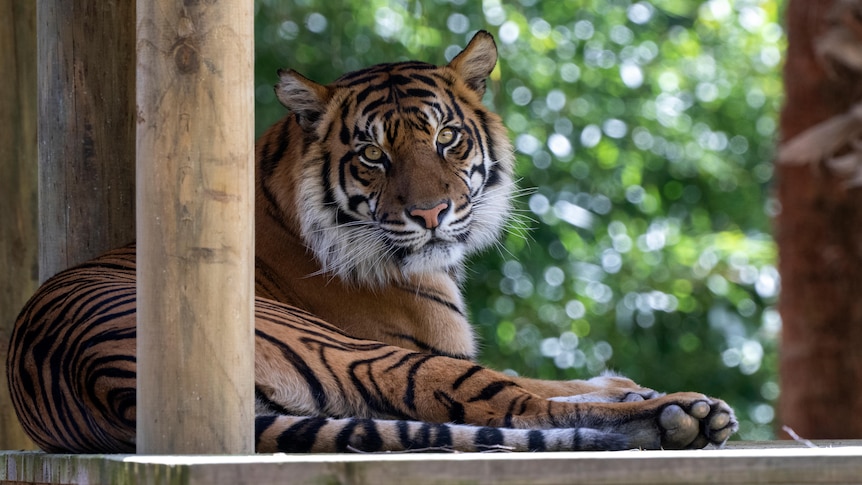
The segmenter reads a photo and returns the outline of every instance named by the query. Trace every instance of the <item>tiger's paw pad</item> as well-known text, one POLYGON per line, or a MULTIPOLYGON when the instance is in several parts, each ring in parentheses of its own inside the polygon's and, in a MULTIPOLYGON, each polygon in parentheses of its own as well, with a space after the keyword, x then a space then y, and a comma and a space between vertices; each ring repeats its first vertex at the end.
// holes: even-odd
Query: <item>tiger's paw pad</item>
POLYGON ((737 429, 738 425, 732 409, 722 401, 705 398, 689 403, 675 403, 669 404, 663 408, 658 418, 658 423, 661 429, 661 447, 667 449, 683 449, 702 448, 710 444, 721 447, 726 441, 737 429))

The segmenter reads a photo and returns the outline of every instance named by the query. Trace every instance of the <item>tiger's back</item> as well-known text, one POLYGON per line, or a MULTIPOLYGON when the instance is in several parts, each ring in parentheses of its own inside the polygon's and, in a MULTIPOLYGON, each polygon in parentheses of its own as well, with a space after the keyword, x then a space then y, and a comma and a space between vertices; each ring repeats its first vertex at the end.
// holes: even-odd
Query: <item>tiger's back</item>
MULTIPOLYGON (((315 83, 292 71, 282 71, 275 92, 292 113, 271 128, 257 143, 255 355, 256 433, 258 451, 364 451, 436 448, 479 450, 502 446, 516 450, 616 449, 633 446, 684 448, 723 443, 737 427, 732 411, 724 402, 694 393, 661 394, 614 375, 583 381, 541 381, 505 375, 474 363, 476 346, 460 289, 465 257, 494 243, 508 215, 512 190, 513 152, 501 120, 481 104, 486 80, 497 60, 492 36, 482 31, 445 67, 415 62, 380 65, 346 75, 328 86, 315 83)), ((7 376, 17 413, 26 431, 43 450, 62 452, 132 452, 135 446, 135 247, 129 245, 48 279, 21 312, 12 335, 7 376)))

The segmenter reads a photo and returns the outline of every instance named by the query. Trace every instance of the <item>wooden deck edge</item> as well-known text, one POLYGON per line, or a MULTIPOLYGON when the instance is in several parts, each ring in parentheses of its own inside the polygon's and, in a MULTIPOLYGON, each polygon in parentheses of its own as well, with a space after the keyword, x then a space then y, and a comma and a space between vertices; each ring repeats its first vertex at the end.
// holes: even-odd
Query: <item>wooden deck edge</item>
POLYGON ((414 485, 459 483, 490 484, 528 483, 532 485, 566 483, 618 484, 627 483, 810 483, 814 484, 855 483, 862 481, 862 441, 817 442, 818 448, 809 448, 785 442, 737 444, 721 450, 592 452, 570 453, 390 454, 199 456, 85 455, 61 455, 30 452, 0 451, 0 485, 39 484, 195 485, 293 483, 348 484, 383 484, 394 483, 414 485))

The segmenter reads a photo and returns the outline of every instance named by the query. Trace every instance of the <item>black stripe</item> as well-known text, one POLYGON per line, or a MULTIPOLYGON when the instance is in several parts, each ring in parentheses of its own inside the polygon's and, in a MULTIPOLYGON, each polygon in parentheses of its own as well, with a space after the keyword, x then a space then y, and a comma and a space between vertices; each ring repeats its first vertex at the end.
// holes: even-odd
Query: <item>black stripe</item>
MULTIPOLYGON (((134 420, 127 420, 122 410, 136 406, 135 387, 136 372, 133 367, 136 361, 135 356, 119 355, 110 355, 90 360, 89 367, 95 367, 94 369, 84 372, 84 390, 98 414, 120 420, 124 420, 134 425, 134 420), (111 389, 103 400, 97 387, 99 380, 104 377, 127 380, 127 387, 118 386, 111 389), (117 367, 118 364, 126 364, 128 368, 117 367)), ((115 342, 120 342, 124 338, 118 338, 115 342)), ((130 338, 134 338, 133 332, 130 338)))
MULTIPOLYGON (((399 437, 399 441, 405 449, 411 449, 416 441, 411 437, 409 432, 410 424, 408 421, 400 420, 396 422, 396 428, 398 432, 399 437)), ((420 443, 419 447, 423 447, 420 443)))
POLYGON ((349 73, 339 79, 339 84, 347 81, 346 86, 355 86, 373 81, 380 76, 376 74, 372 74, 370 69, 366 69, 350 73, 349 73))
POLYGON ((294 414, 285 408, 280 404, 272 400, 262 391, 260 387, 255 386, 255 396, 256 400, 262 403, 268 409, 283 415, 289 415, 294 414))
MULTIPOLYGON (((369 187, 371 184, 371 180, 364 179, 359 172, 359 167, 355 164, 349 164, 349 171, 353 178, 355 180, 365 187, 369 187)), ((353 196, 350 198, 354 198, 358 196, 354 196, 353 196)), ((360 198, 364 199, 364 197, 359 196, 360 198)))
POLYGON ((358 222, 356 218, 344 211, 340 207, 336 210, 335 217, 335 224, 340 225, 358 222))
POLYGON ((389 83, 395 86, 405 86, 410 84, 414 81, 408 77, 401 74, 393 74, 395 73, 389 75, 388 80, 389 83))
POLYGON ((431 87, 437 88, 438 85, 433 78, 425 76, 421 74, 414 74, 416 73, 410 75, 414 80, 425 84, 431 87))
MULTIPOLYGON (((136 406, 136 389, 133 387, 121 387, 113 389, 106 394, 106 401, 111 402, 114 414, 121 423, 130 428, 135 427, 137 421, 134 419, 136 406), (128 416, 132 416, 130 419, 128 416)), ((133 443, 131 443, 130 449, 134 449, 133 443)))
POLYGON ((503 426, 503 427, 510 428, 514 426, 512 426, 513 422, 513 415, 510 413, 506 413, 504 417, 503 426))
POLYGON ((489 400, 508 387, 518 387, 517 384, 512 381, 497 381, 488 385, 484 388, 475 396, 468 401, 469 402, 485 401, 489 400))
MULTIPOLYGON (((356 101, 360 105, 365 103, 369 95, 376 92, 382 88, 378 85, 372 84, 367 87, 355 95, 356 101)), ((380 99, 376 100, 363 107, 360 114, 366 115, 375 108, 386 101, 384 97, 380 99)))
POLYGON ((438 296, 422 290, 416 287, 398 284, 397 288, 413 295, 417 295, 421 297, 435 302, 444 306, 462 317, 466 317, 463 311, 457 305, 438 296))
POLYGON ((473 176, 477 173, 479 173, 483 181, 482 186, 488 185, 486 179, 487 173, 486 168, 484 162, 479 164, 472 166, 469 174, 471 181, 473 176))
POLYGON ((431 355, 426 355, 413 364, 409 370, 407 376, 407 385, 403 401, 405 406, 412 411, 416 411, 415 398, 416 375, 423 364, 436 356, 431 355))
POLYGON ((385 372, 390 372, 401 367, 409 361, 420 354, 411 353, 405 355, 394 364, 386 368, 385 372))
POLYGON ((469 369, 456 379, 452 386, 452 390, 457 390, 466 380, 478 372, 484 369, 482 366, 476 365, 469 369))
POLYGON ((271 135, 269 141, 261 149, 260 158, 258 162, 261 172, 261 174, 264 179, 270 176, 277 167, 289 145, 289 117, 285 117, 276 125, 270 130, 271 135), (274 131, 278 129, 277 133, 274 131))
POLYGON ((405 91, 407 95, 416 97, 425 98, 432 98, 436 97, 436 94, 430 90, 418 88, 409 88, 405 91))
POLYGON ((265 431, 273 424, 277 417, 273 415, 271 416, 255 416, 255 439, 256 447, 259 442, 262 434, 265 431))
POLYGON ((353 361, 348 368, 350 379, 354 387, 360 394, 367 407, 375 412, 401 419, 406 419, 410 417, 399 410, 390 402, 385 399, 375 378, 375 373, 373 372, 372 365, 377 362, 388 358, 397 353, 396 349, 381 355, 368 359, 353 361), (366 385, 358 375, 358 368, 362 366, 367 368, 367 378, 369 385, 366 385), (369 386, 374 387, 374 394, 370 391, 369 386))
POLYGON ((544 432, 541 430, 531 430, 528 434, 528 447, 529 451, 539 452, 546 451, 546 445, 544 436, 544 432))
POLYGON ((572 438, 572 444, 571 449, 576 451, 582 449, 581 438, 581 433, 579 428, 572 430, 573 437, 572 438))
POLYGON ((396 119, 391 123, 387 123, 385 129, 387 142, 390 146, 394 145, 396 141, 401 134, 401 119, 396 119))
POLYGON ((479 449, 496 447, 504 444, 504 439, 502 431, 500 429, 491 427, 481 427, 478 431, 475 438, 477 447, 479 449))
POLYGON ((358 213, 358 207, 362 204, 368 202, 368 200, 365 196, 359 195, 352 195, 348 200, 348 207, 351 212, 358 213))
POLYGON ((324 188, 324 199, 323 201, 324 205, 330 205, 335 204, 335 197, 330 185, 331 167, 331 159, 328 152, 323 158, 321 165, 320 181, 324 188))
POLYGON ((525 394, 523 398, 519 400, 520 405, 519 409, 515 410, 513 406, 512 410, 514 413, 520 415, 525 413, 527 409, 527 403, 534 398, 529 394, 525 394))
POLYGON ((336 450, 340 452, 351 451, 349 446, 360 451, 371 452, 382 450, 383 442, 374 420, 373 419, 351 419, 338 434, 335 441, 336 450))
POLYGON ((432 446, 431 441, 431 430, 433 425, 429 423, 425 423, 402 421, 398 421, 396 424, 399 436, 399 441, 405 450, 430 448, 432 446), (419 428, 412 436, 410 432, 411 424, 419 428))
POLYGON ((328 423, 328 419, 320 417, 310 417, 301 420, 287 429, 278 436, 277 441, 277 447, 279 452, 290 453, 303 452, 307 452, 311 451, 316 441, 320 429, 328 423))
POLYGON ((452 447, 453 443, 451 432, 451 428, 445 424, 430 424, 429 427, 434 430, 434 438, 432 442, 432 446, 437 448, 452 447))
MULTIPOLYGON (((349 151, 339 159, 338 172, 338 182, 342 192, 347 192, 346 175, 345 167, 349 166, 354 157, 352 152, 349 151)), ((330 191, 331 203, 335 203, 335 198, 332 194, 328 182, 328 178, 324 181, 328 190, 330 191)), ((330 203, 329 197, 326 202, 330 203)))
POLYGON ((448 409, 449 421, 456 424, 465 424, 465 409, 463 405, 444 392, 439 390, 434 392, 434 396, 436 400, 448 409))
POLYGON ((446 94, 448 94, 449 99, 451 102, 448 106, 452 107, 458 120, 464 120, 465 116, 463 111, 461 108, 461 104, 462 104, 461 100, 457 99, 451 90, 446 90, 446 94))
POLYGON ((328 404, 326 394, 322 384, 311 367, 294 351, 287 344, 281 340, 266 334, 257 328, 254 335, 272 344, 281 351, 282 356, 295 368, 305 381, 309 388, 309 391, 316 404, 318 410, 324 410, 328 404))
POLYGON ((388 335, 411 343, 422 352, 426 352, 441 356, 462 360, 471 360, 471 356, 456 354, 449 353, 437 348, 433 347, 426 343, 411 335, 405 334, 401 334, 389 333, 388 335))
POLYGON ((349 117, 350 107, 350 99, 346 98, 342 104, 341 109, 341 127, 339 135, 341 143, 346 146, 350 146, 350 130, 345 122, 349 117))
POLYGON ((494 187, 500 184, 501 180, 500 174, 497 172, 499 171, 494 169, 497 167, 492 167, 488 174, 487 179, 485 183, 485 187, 488 188, 494 187))
POLYGON ((463 151, 462 155, 457 159, 460 161, 465 161, 469 158, 473 151, 475 142, 472 138, 467 137, 465 140, 465 146, 463 147, 463 151))

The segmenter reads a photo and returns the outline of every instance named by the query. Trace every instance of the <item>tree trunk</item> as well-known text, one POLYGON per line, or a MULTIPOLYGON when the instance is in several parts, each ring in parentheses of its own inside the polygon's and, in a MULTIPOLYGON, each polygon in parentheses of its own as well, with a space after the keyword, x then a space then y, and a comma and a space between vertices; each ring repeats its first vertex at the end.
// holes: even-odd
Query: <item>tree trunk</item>
MULTIPOLYGON (((855 388, 862 383, 862 210, 862 189, 848 187, 844 178, 837 175, 819 160, 811 164, 777 164, 778 196, 782 211, 776 221, 782 283, 780 310, 783 321, 780 368, 781 377, 780 421, 802 437, 823 439, 862 438, 862 394, 855 388)), ((860 100, 859 89, 862 84, 859 73, 833 56, 824 55, 824 36, 843 27, 852 37, 852 15, 835 17, 836 8, 855 3, 836 0, 792 0, 787 9, 789 43, 785 69, 786 103, 781 116, 781 136, 785 143, 823 121, 845 114, 852 105, 860 100)), ((841 147, 830 155, 839 155, 851 149, 851 144, 838 141, 841 147)), ((862 45, 862 38, 855 41, 854 49, 862 45)))
POLYGON ((13 324, 18 312, 36 288, 38 283, 37 180, 36 119, 36 4, 29 0, 0 0, 0 18, 4 19, 4 27, 0 29, 0 88, 0 184, 0 212, 3 222, 0 226, 0 449, 35 449, 18 423, 10 398, 5 379, 6 369, 6 355, 13 324))

